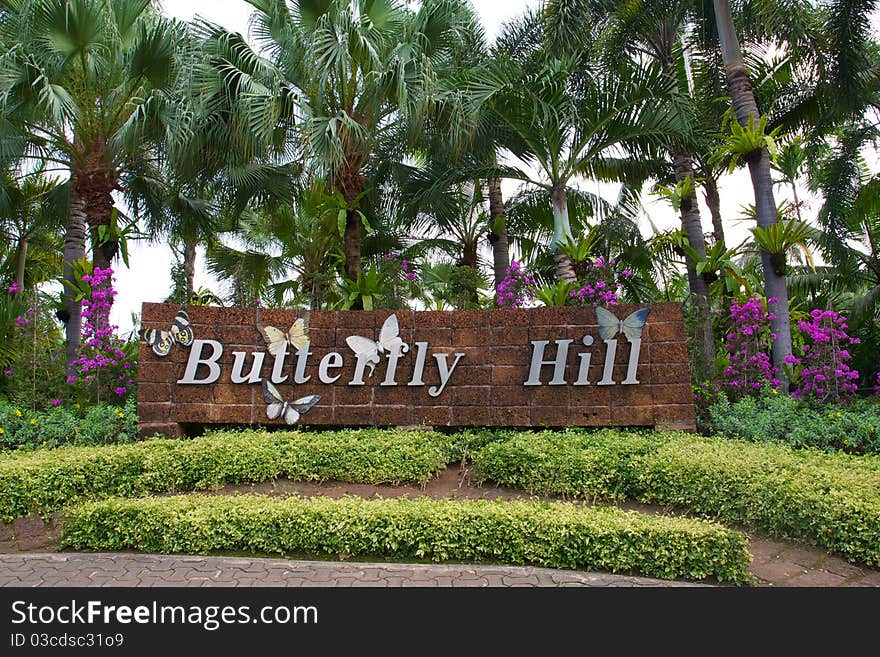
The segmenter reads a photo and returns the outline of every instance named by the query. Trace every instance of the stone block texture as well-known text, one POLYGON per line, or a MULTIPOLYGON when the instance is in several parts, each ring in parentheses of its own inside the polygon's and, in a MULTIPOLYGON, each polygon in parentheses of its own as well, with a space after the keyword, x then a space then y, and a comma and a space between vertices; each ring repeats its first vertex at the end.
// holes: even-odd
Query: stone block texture
MULTIPOLYGON (((593 308, 542 308, 523 310, 431 311, 396 311, 401 336, 411 347, 397 360, 393 386, 388 380, 388 359, 384 356, 371 375, 367 367, 361 385, 349 385, 356 377, 356 356, 345 340, 355 334, 375 341, 390 311, 315 312, 203 307, 187 307, 196 339, 220 341, 224 350, 217 362, 222 372, 217 382, 205 385, 181 384, 191 348, 176 344, 168 356, 159 357, 143 342, 140 348, 138 403, 142 434, 183 435, 209 425, 285 425, 284 419, 269 420, 260 383, 231 383, 235 352, 244 352, 243 374, 251 373, 255 353, 268 351, 257 325, 271 325, 285 331, 300 317, 308 316, 310 343, 302 383, 295 383, 297 353, 288 355, 280 374, 287 379, 275 386, 284 399, 291 402, 309 395, 320 395, 320 401, 298 419, 299 426, 393 426, 417 424, 457 427, 480 426, 540 427, 589 426, 644 426, 693 430, 695 418, 681 305, 677 303, 650 304, 651 311, 643 330, 637 384, 624 386, 631 344, 619 333, 611 385, 599 385, 605 367, 606 345, 600 338, 593 308), (532 355, 532 340, 548 340, 544 360, 556 357, 556 340, 572 340, 568 350, 564 385, 549 385, 554 366, 541 367, 541 386, 525 386, 532 355), (319 364, 331 351, 342 355, 342 364, 325 373, 339 378, 331 384, 319 380, 319 364), (435 396, 442 366, 451 367, 458 353, 462 355, 441 394, 435 396), (414 376, 420 350, 416 343, 427 343, 420 386, 414 376), (574 385, 585 356, 589 354, 588 385, 574 385)), ((145 302, 142 309, 142 327, 168 329, 180 306, 145 302)), ((271 378, 275 358, 266 352, 258 376, 271 378)), ((621 319, 643 306, 622 305, 612 311, 621 319)), ((205 377, 208 367, 201 365, 195 378, 205 377)))

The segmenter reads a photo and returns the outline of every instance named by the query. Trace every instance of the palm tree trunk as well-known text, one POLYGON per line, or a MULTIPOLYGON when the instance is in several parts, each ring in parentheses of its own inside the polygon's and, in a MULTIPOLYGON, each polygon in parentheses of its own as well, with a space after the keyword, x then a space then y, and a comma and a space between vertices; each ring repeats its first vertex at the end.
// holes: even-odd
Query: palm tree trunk
POLYGON ((567 195, 563 185, 555 185, 551 190, 551 204, 554 223, 554 240, 553 244, 555 268, 557 280, 575 284, 577 280, 574 270, 574 264, 569 256, 560 249, 567 239, 572 238, 567 205, 567 195))
MULTIPOLYGON (((753 89, 744 64, 733 22, 728 0, 713 0, 721 48, 734 112, 740 125, 747 126, 750 114, 756 123, 760 117, 753 89)), ((789 306, 786 277, 775 273, 769 253, 761 251, 766 297, 778 299, 770 308, 774 316, 770 323, 772 332, 775 336, 772 349, 773 361, 785 388, 785 360, 792 352, 789 306)), ((769 152, 764 147, 747 159, 754 191, 758 227, 767 228, 778 222, 772 183, 769 152)))
POLYGON ((714 178, 707 178, 703 185, 704 191, 704 198, 711 214, 713 229, 713 235, 716 244, 725 244, 725 238, 720 207, 720 197, 717 182, 714 178))
MULTIPOLYGON (((74 285, 78 284, 72 265, 85 256, 85 242, 87 226, 84 200, 79 196, 75 177, 69 184, 69 201, 68 224, 64 242, 63 263, 63 279, 74 285)), ((82 333, 81 301, 76 300, 73 288, 65 287, 63 294, 63 319, 65 324, 66 342, 66 366, 68 377, 77 373, 73 362, 79 358, 82 333)))
POLYGON ((500 179, 490 178, 487 182, 488 186, 490 231, 488 239, 492 247, 493 257, 494 280, 496 289, 504 279, 510 262, 508 234, 506 228, 506 213, 501 188, 500 179))
MULTIPOLYGON (((690 290, 694 307, 696 311, 697 321, 694 327, 694 340, 697 350, 698 360, 695 373, 698 381, 714 380, 714 359, 715 355, 714 338, 712 323, 710 294, 708 284, 704 277, 696 273, 696 262, 686 255, 686 266, 690 290)), ((706 246, 696 194, 693 189, 682 201, 680 212, 682 227, 691 247, 702 257, 706 257, 706 246)), ((692 182, 695 178, 692 160, 687 152, 673 153, 673 165, 677 182, 681 183, 688 179, 692 182)))
POLYGON ((362 269, 361 256, 362 228, 362 223, 360 217, 357 212, 353 210, 348 210, 346 217, 346 222, 343 240, 343 244, 345 259, 345 266, 346 276, 352 280, 356 280, 362 269))
POLYGON ((192 297, 194 292, 195 261, 196 259, 196 240, 192 239, 184 238, 184 270, 186 282, 186 294, 185 298, 189 301, 192 297))
POLYGON ((308 277, 303 280, 304 287, 309 290, 310 308, 312 310, 320 310, 323 305, 323 290, 319 276, 315 275, 315 276, 308 277))
POLYGON ((19 241, 16 251, 16 264, 14 281, 18 286, 20 288, 24 288, 24 283, 26 264, 27 254, 29 243, 29 237, 26 233, 19 241))

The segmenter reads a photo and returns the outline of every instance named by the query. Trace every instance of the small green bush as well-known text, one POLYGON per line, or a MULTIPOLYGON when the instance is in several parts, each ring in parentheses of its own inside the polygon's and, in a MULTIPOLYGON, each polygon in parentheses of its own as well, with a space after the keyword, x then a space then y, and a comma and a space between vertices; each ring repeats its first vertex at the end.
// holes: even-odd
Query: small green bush
POLYGON ((615 500, 626 499, 672 506, 725 522, 738 523, 779 536, 804 540, 837 552, 851 560, 880 566, 880 458, 874 455, 856 456, 841 453, 829 454, 816 450, 704 437, 672 432, 636 434, 609 430, 591 434, 577 432, 534 434, 487 445, 475 455, 473 474, 478 481, 490 479, 503 485, 520 487, 539 493, 615 500))
POLYGON ((130 443, 137 439, 138 423, 135 398, 130 397, 124 406, 106 404, 72 405, 68 403, 41 411, 34 412, 22 405, 0 401, 0 450, 52 448, 67 445, 81 446, 130 443))
POLYGON ((280 477, 302 480, 336 479, 359 483, 424 483, 445 468, 450 450, 447 437, 431 432, 401 432, 385 430, 314 432, 216 432, 197 439, 185 440, 155 439, 132 444, 85 448, 69 447, 25 453, 13 453, 0 460, 0 519, 7 521, 33 513, 47 513, 79 500, 122 495, 143 495, 158 492, 182 492, 207 489, 233 483, 258 482, 280 477))
POLYGON ((768 393, 756 397, 746 397, 731 403, 724 395, 707 409, 708 419, 703 431, 727 437, 758 442, 782 442, 799 447, 816 447, 828 450, 832 449, 855 453, 871 453, 880 454, 880 404, 875 400, 859 400, 852 404, 844 406, 824 406, 820 409, 814 408, 787 395, 768 393))
POLYGON ((78 549, 110 550, 136 549, 151 552, 201 554, 217 551, 249 551, 259 553, 297 553, 448 561, 486 561, 560 568, 632 572, 668 579, 679 577, 698 580, 712 577, 742 584, 750 581, 747 540, 741 533, 707 521, 634 513, 606 507, 588 507, 567 503, 435 500, 427 498, 366 500, 359 498, 275 498, 248 496, 188 496, 136 499, 111 499, 69 508, 63 521, 63 545, 78 549))

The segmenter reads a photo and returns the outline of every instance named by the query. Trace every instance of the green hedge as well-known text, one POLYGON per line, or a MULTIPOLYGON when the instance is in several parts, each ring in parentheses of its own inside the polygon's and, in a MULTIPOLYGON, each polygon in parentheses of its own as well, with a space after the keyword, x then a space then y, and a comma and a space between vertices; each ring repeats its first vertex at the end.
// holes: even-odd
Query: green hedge
POLYGON ((579 432, 523 434, 508 440, 491 443, 475 454, 473 473, 477 481, 488 480, 541 493, 614 500, 630 499, 642 502, 669 505, 726 522, 739 523, 774 535, 802 540, 825 547, 855 561, 880 566, 880 457, 826 453, 816 450, 702 437, 674 432, 635 434, 609 430, 590 434, 579 432))
POLYGON ((252 496, 189 496, 131 499, 116 498, 73 507, 64 514, 62 545, 74 548, 112 551, 135 549, 151 552, 200 554, 218 551, 269 553, 295 553, 469 562, 484 561, 562 568, 642 573, 651 577, 701 579, 711 577, 739 583, 750 582, 748 544, 743 534, 708 521, 641 514, 613 508, 529 501, 464 501, 427 499, 297 498, 252 496))
POLYGON ((10 455, 0 460, 0 521, 30 514, 50 512, 82 499, 100 499, 105 497, 143 495, 156 492, 181 492, 208 489, 232 483, 257 482, 283 477, 299 480, 323 480, 336 479, 359 483, 422 483, 437 475, 446 465, 450 452, 447 438, 438 433, 371 430, 316 432, 220 432, 189 440, 150 440, 134 444, 85 448, 69 447, 10 455))

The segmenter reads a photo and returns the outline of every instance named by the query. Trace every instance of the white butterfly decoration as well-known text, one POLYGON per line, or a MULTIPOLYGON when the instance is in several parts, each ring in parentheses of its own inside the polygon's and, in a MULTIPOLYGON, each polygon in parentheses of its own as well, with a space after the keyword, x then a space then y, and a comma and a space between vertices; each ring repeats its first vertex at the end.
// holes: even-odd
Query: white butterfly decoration
POLYGON ((157 355, 163 357, 169 354, 172 347, 176 342, 186 347, 192 345, 194 340, 194 335, 187 312, 182 307, 175 317, 169 331, 154 329, 142 330, 141 335, 145 341, 157 355))
POLYGON ((261 383, 264 399, 267 405, 266 415, 270 420, 282 417, 287 424, 294 424, 320 400, 320 395, 309 395, 290 402, 283 399, 275 386, 265 379, 261 379, 261 383))
POLYGON ((294 351, 297 351, 305 346, 309 342, 308 333, 308 317, 297 319, 291 327, 285 332, 273 326, 260 326, 258 323, 257 327, 267 344, 267 348, 270 354, 274 356, 283 351, 288 343, 292 346, 294 351))
POLYGON ((410 348, 399 336, 399 325, 396 315, 392 314, 385 321, 381 329, 378 341, 356 335, 347 337, 346 341, 349 346, 358 357, 367 354, 366 365, 370 368, 368 374, 372 375, 376 365, 380 362, 381 358, 379 354, 387 352, 391 354, 399 354, 406 353, 410 348))
POLYGON ((632 340, 641 339, 643 327, 651 309, 645 308, 636 311, 629 315, 625 319, 620 320, 612 313, 604 308, 598 306, 595 308, 599 327, 599 335, 604 340, 613 339, 620 331, 624 334, 628 340, 632 340))

